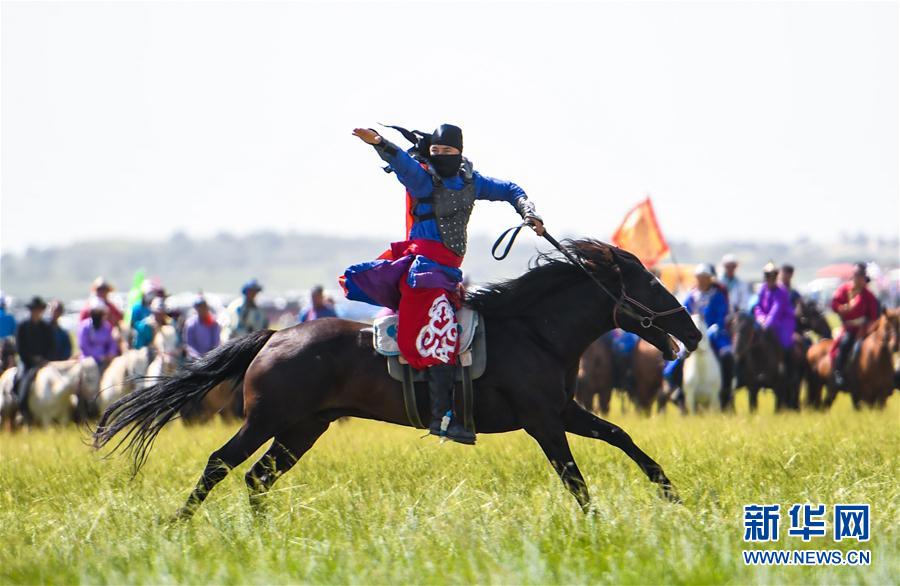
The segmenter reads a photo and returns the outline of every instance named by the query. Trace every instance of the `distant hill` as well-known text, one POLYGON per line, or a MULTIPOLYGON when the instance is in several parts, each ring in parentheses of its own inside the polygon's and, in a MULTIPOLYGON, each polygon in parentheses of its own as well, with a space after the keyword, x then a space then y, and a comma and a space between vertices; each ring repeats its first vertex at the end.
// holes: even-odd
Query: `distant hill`
MULTIPOLYGON (((246 236, 221 234, 211 238, 193 239, 179 232, 164 241, 99 240, 46 249, 30 249, 22 254, 3 254, 0 258, 0 285, 5 293, 21 299, 35 294, 66 299, 84 298, 92 279, 101 274, 115 283, 120 291, 127 290, 136 269, 143 268, 148 276, 158 276, 170 292, 203 290, 236 293, 241 283, 253 276, 259 278, 271 293, 293 296, 317 283, 333 289, 337 287, 336 278, 349 265, 374 258, 387 247, 382 239, 347 239, 305 234, 262 232, 246 236)), ((675 257, 680 263, 716 262, 727 252, 735 253, 742 262, 744 275, 756 279, 760 269, 768 260, 792 262, 798 269, 798 282, 813 278, 815 269, 828 264, 860 260, 875 261, 889 269, 899 265, 897 240, 871 240, 857 236, 825 245, 805 240, 781 243, 727 242, 712 245, 699 245, 680 242, 671 243, 675 257)), ((507 260, 498 263, 489 256, 493 238, 475 235, 471 240, 464 268, 474 283, 516 276, 525 270, 537 249, 535 236, 523 234, 507 260)))

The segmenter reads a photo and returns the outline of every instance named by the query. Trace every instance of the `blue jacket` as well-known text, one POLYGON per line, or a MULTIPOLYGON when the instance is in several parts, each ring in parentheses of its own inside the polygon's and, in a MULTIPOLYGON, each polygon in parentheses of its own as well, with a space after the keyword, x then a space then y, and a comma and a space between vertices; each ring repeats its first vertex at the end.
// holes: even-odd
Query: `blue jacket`
MULTIPOLYGON (((406 152, 396 147, 396 154, 390 155, 383 149, 375 150, 388 163, 398 179, 406 188, 410 195, 416 198, 426 197, 432 193, 434 186, 432 177, 421 165, 406 152)), ((524 190, 514 183, 485 176, 475 171, 473 177, 476 200, 505 201, 513 205, 518 199, 526 196, 524 190)), ((424 239, 441 241, 436 221, 432 219, 419 222, 416 218, 410 232, 410 239, 424 239)), ((444 185, 449 188, 458 190, 463 188, 464 182, 462 176, 456 176, 442 180, 444 185)), ((432 205, 423 203, 417 205, 417 211, 423 215, 432 212, 432 205)))
POLYGON ((4 338, 14 336, 16 332, 17 326, 15 318, 4 309, 0 309, 0 338, 4 338))
POLYGON ((700 314, 706 324, 710 341, 715 350, 720 353, 724 350, 730 350, 731 342, 727 330, 725 321, 729 311, 728 302, 723 292, 713 285, 706 293, 702 292, 698 289, 692 289, 688 295, 684 305, 690 314, 700 314))

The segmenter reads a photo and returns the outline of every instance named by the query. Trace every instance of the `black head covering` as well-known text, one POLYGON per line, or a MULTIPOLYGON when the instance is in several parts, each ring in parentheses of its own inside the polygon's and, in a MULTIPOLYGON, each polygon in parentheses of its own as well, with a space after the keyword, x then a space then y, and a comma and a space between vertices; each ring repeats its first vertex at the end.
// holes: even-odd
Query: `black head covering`
POLYGON ((47 305, 44 301, 40 296, 34 296, 30 302, 25 307, 30 310, 37 309, 45 309, 47 305))
POLYGON ((462 130, 457 126, 449 124, 441 124, 433 133, 431 139, 430 144, 435 145, 442 145, 454 147, 462 151, 463 149, 463 141, 462 130))

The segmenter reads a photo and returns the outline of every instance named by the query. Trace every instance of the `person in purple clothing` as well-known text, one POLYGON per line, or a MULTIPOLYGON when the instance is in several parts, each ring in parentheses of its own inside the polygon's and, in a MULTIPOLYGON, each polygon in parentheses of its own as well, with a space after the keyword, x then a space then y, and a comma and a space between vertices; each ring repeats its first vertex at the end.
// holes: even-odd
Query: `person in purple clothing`
POLYGON ((102 371, 112 359, 118 355, 119 351, 118 345, 113 336, 112 326, 106 318, 107 309, 106 305, 100 298, 94 297, 89 302, 89 316, 80 322, 78 329, 78 341, 81 354, 85 357, 92 357, 96 362, 102 371))
POLYGON ((789 382, 793 376, 794 368, 792 356, 793 335, 795 330, 795 311, 790 299, 790 293, 786 287, 778 282, 778 269, 772 261, 763 268, 764 284, 759 293, 759 299, 753 311, 755 319, 762 329, 772 333, 779 343, 782 349, 783 379, 789 382))
POLYGON ((206 301, 202 296, 198 296, 193 303, 195 313, 185 322, 183 338, 188 360, 197 360, 219 345, 221 329, 219 324, 210 310, 206 301))

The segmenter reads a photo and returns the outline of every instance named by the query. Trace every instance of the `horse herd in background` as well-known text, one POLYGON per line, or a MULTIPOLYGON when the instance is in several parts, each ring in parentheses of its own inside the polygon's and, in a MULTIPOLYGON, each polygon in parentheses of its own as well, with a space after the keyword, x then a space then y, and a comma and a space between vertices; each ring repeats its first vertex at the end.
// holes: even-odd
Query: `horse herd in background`
MULTIPOLYGON (((42 427, 88 421, 97 417, 111 404, 122 397, 150 386, 161 377, 174 374, 179 365, 177 334, 174 326, 164 325, 157 332, 151 345, 138 349, 130 349, 113 359, 103 373, 93 358, 77 358, 69 360, 49 362, 37 372, 27 399, 32 423, 42 427)), ((181 414, 187 422, 206 422, 220 413, 225 417, 236 416, 239 410, 230 384, 223 384, 206 396, 201 404, 191 406, 181 414)), ((17 412, 14 386, 16 377, 15 354, 4 346, 3 372, 0 376, 0 425, 7 430, 14 430, 22 421, 17 412)))
MULTIPOLYGON (((752 316, 736 312, 728 321, 735 353, 737 386, 747 388, 751 412, 756 410, 761 389, 773 389, 777 409, 800 409, 803 382, 806 388, 806 407, 829 408, 840 390, 848 391, 855 407, 865 405, 881 408, 898 385, 897 353, 900 348, 900 310, 886 310, 858 345, 852 357, 847 388, 837 389, 831 375, 831 327, 814 302, 804 300, 797 305, 793 372, 786 375, 781 364, 778 343, 757 326, 752 316)), ((658 349, 641 339, 627 355, 617 353, 608 334, 592 344, 581 358, 576 397, 583 406, 607 414, 614 389, 623 391, 640 413, 651 414, 654 403, 660 411, 671 401, 685 414, 719 409, 720 373, 700 319, 694 321, 705 337, 696 350, 685 359, 682 393, 673 394, 663 379, 664 360, 658 349)), ((151 385, 161 376, 172 375, 178 367, 176 331, 170 324, 158 331, 152 345, 138 350, 129 350, 114 359, 102 373, 92 358, 47 363, 37 374, 27 403, 34 423, 41 426, 93 420, 117 399, 151 385)), ((181 415, 187 422, 205 422, 219 415, 231 417, 240 415, 240 396, 229 383, 224 383, 205 396, 202 403, 186 408, 181 415)), ((4 346, 3 371, 0 375, 0 422, 7 430, 17 427, 14 381, 16 370, 13 352, 4 346)))
MULTIPOLYGON (((728 319, 735 355, 737 388, 747 388, 750 411, 757 411, 759 390, 770 389, 774 392, 776 410, 801 408, 801 388, 806 387, 805 406, 815 409, 829 408, 841 390, 849 393, 854 407, 868 406, 882 408, 894 390, 900 390, 900 356, 900 309, 886 310, 865 336, 859 340, 851 358, 846 388, 840 389, 833 383, 831 359, 832 330, 823 314, 814 301, 802 300, 796 307, 797 332, 794 339, 792 372, 785 373, 777 340, 759 327, 751 315, 737 312, 728 319)), ((704 321, 695 315, 694 323, 703 334, 702 342, 685 360, 681 393, 673 393, 662 376, 665 363, 658 349, 641 340, 627 353, 616 352, 615 332, 611 332, 591 345, 581 359, 576 397, 583 406, 602 413, 609 411, 614 388, 622 391, 640 413, 650 415, 655 403, 661 412, 670 401, 686 414, 721 409, 719 395, 721 383, 720 370, 707 337, 704 321)))

